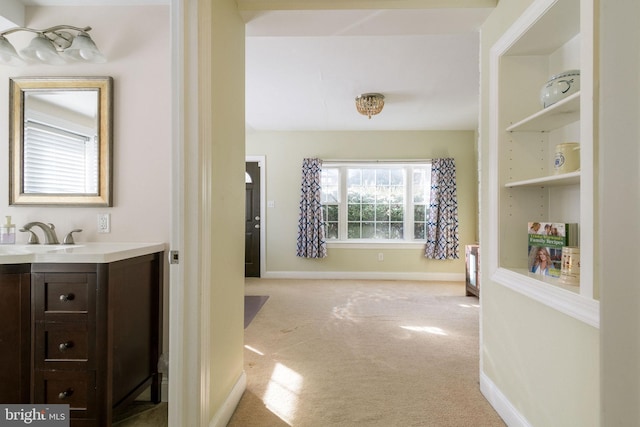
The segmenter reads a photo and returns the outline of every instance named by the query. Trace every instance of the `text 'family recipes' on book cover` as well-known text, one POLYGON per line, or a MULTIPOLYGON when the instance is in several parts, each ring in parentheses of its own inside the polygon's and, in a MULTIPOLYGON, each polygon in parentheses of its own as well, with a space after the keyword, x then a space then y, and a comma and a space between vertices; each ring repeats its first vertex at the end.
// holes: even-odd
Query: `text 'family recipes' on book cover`
POLYGON ((532 274, 554 277, 560 277, 562 257, 562 248, 566 246, 578 246, 578 223, 533 222, 528 222, 528 271, 532 274))

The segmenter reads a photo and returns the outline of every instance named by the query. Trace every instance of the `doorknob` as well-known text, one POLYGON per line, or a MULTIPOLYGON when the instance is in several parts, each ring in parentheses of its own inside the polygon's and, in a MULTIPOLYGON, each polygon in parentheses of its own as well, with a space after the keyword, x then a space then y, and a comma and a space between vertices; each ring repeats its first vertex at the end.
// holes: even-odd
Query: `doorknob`
POLYGON ((255 220, 259 221, 260 220, 260 216, 256 216, 255 219, 255 220))
POLYGON ((255 223, 254 228, 259 229, 260 228, 260 224, 256 224, 255 223))

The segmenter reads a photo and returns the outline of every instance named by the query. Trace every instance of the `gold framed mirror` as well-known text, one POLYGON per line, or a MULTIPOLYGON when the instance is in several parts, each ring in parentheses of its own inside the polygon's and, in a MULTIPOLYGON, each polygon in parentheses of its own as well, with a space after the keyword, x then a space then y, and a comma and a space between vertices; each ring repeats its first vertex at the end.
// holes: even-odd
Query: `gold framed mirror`
POLYGON ((113 79, 109 77, 37 77, 10 79, 9 204, 14 205, 53 205, 112 206, 113 96, 113 79))

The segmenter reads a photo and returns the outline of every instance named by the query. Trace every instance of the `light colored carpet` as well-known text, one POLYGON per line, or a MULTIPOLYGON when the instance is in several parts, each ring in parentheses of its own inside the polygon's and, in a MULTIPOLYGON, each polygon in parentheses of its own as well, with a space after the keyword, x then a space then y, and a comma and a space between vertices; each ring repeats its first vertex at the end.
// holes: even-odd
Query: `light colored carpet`
POLYGON ((411 282, 407 281, 291 280, 246 279, 247 294, 271 295, 245 332, 245 366, 249 385, 228 427, 317 427, 340 426, 393 427, 424 426, 443 427, 478 426, 489 427, 505 425, 481 394, 478 383, 479 360, 478 351, 478 298, 465 296, 464 285, 460 283, 411 282))

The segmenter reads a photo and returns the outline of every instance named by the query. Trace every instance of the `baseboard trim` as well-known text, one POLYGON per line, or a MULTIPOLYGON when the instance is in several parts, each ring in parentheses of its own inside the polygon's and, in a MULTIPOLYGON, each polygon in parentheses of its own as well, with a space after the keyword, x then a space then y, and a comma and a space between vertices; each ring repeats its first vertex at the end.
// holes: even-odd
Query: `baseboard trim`
POLYGON ((209 427, 226 427, 234 412, 246 388, 247 382, 245 370, 242 372, 236 383, 224 402, 209 423, 209 427))
POLYGON ((267 271, 262 274, 262 278, 283 279, 335 279, 368 280, 402 280, 425 281, 449 281, 464 282, 465 278, 464 273, 449 273, 393 272, 366 272, 321 271, 267 271))
POLYGON ((169 381, 166 375, 163 375, 162 381, 161 384, 161 401, 164 402, 168 402, 169 390, 169 381))
POLYGON ((531 427, 528 421, 517 410, 491 379, 487 375, 480 371, 480 389, 482 393, 496 411, 509 427, 531 427))

